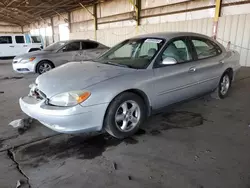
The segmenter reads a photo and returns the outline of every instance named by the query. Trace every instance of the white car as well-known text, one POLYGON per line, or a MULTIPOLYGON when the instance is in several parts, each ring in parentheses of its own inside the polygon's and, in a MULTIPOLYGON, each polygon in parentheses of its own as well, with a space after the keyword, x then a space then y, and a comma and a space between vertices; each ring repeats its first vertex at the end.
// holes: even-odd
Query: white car
POLYGON ((32 36, 28 34, 0 34, 0 57, 11 57, 34 51, 41 50, 43 47, 42 40, 40 36, 32 36))

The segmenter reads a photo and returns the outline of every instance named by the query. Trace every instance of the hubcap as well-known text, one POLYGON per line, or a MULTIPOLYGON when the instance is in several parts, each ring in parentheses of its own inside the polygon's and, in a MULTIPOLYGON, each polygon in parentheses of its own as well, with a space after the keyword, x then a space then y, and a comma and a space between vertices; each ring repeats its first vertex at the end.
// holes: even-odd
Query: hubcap
POLYGON ((140 119, 141 115, 141 111, 139 105, 134 101, 130 100, 121 104, 117 110, 115 116, 115 121, 116 125, 120 131, 124 132, 128 132, 134 129, 137 125, 140 119))
POLYGON ((48 63, 44 63, 39 66, 39 71, 40 73, 44 73, 52 69, 52 66, 48 63))
POLYGON ((221 82, 221 87, 220 91, 222 95, 228 94, 226 93, 228 92, 230 85, 230 79, 228 75, 224 75, 221 82))

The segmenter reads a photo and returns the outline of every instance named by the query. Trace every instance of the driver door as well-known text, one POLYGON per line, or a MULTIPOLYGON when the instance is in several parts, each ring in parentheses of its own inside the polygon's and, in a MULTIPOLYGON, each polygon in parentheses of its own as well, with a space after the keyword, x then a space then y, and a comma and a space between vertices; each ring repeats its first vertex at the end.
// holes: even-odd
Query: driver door
POLYGON ((191 50, 188 39, 185 37, 179 37, 181 38, 176 38, 170 41, 166 46, 162 53, 157 58, 154 70, 155 82, 155 90, 156 94, 155 101, 155 108, 161 108, 168 105, 193 97, 197 94, 195 87, 199 84, 195 80, 195 73, 196 75, 195 69, 193 69, 194 64, 192 55, 191 50), (176 60, 176 64, 170 65, 163 65, 162 63, 164 58, 172 58, 176 60))
POLYGON ((74 61, 75 59, 76 54, 81 50, 81 42, 79 41, 73 41, 75 42, 71 42, 67 44, 61 49, 60 48, 59 52, 57 52, 56 56, 56 60, 55 62, 56 66, 67 63, 68 62, 74 61))

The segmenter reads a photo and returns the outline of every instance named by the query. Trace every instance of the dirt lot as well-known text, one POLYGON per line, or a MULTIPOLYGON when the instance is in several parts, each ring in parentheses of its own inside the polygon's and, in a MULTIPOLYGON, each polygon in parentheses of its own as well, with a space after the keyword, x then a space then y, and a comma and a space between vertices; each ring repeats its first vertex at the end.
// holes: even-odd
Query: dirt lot
POLYGON ((0 188, 15 188, 19 180, 21 183, 21 187, 44 188, 52 188, 56 187, 65 188, 71 187, 78 188, 88 187, 95 188, 111 187, 116 188, 138 187, 147 188, 157 187, 182 188, 250 188, 250 140, 249 131, 250 117, 249 113, 250 97, 250 69, 243 68, 238 75, 228 98, 224 100, 214 100, 208 96, 180 105, 174 109, 150 118, 145 125, 135 136, 122 141, 111 138, 105 134, 79 135, 67 135, 59 134, 48 129, 37 122, 33 122, 31 128, 25 131, 19 131, 8 125, 13 120, 24 117, 18 105, 18 98, 27 94, 29 90, 28 85, 35 81, 36 75, 17 75, 12 72, 10 60, 0 61, 0 160, 0 188))

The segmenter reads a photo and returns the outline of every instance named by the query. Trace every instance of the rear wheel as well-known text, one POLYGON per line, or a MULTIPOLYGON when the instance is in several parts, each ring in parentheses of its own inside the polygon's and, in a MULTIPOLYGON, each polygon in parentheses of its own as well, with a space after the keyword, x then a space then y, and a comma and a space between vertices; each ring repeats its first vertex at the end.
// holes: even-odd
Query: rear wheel
POLYGON ((37 66, 37 70, 36 70, 38 74, 42 74, 54 68, 54 66, 51 62, 47 61, 42 61, 40 62, 39 62, 37 66))
POLYGON ((143 123, 146 117, 146 110, 145 105, 142 99, 137 95, 133 93, 127 92, 121 94, 114 99, 111 103, 109 107, 105 116, 104 125, 105 130, 110 134, 115 137, 120 139, 131 136, 132 135, 137 132, 139 128, 143 123))
POLYGON ((220 80, 219 84, 216 89, 212 94, 212 97, 218 99, 223 99, 228 96, 228 92, 229 92, 231 86, 231 82, 232 80, 229 73, 227 72, 225 73, 224 73, 220 80))

